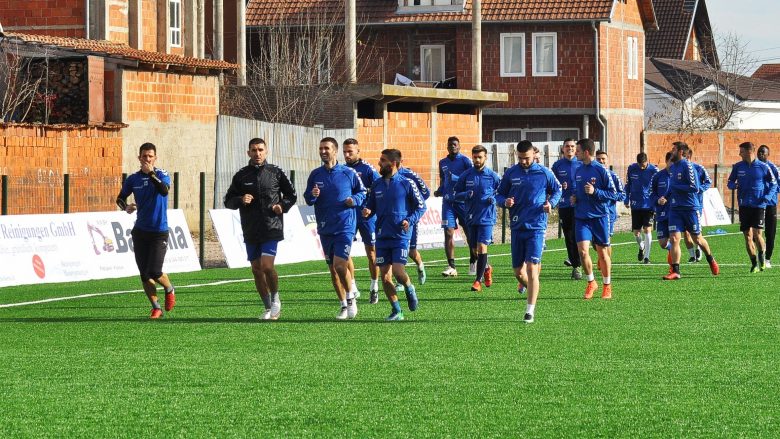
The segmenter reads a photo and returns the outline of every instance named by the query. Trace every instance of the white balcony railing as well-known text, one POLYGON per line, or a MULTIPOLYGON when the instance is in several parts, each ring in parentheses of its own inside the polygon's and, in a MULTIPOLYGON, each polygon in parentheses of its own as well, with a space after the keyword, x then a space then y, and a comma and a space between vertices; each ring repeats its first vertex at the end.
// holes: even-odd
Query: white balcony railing
POLYGON ((398 0, 398 8, 396 12, 399 14, 421 13, 434 12, 461 12, 464 8, 464 0, 398 0))

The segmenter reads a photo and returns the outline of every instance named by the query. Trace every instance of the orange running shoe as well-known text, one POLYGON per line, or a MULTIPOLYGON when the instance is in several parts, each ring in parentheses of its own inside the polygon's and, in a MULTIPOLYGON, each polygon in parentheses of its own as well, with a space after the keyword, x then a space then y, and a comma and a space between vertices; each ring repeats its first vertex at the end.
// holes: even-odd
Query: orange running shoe
POLYGON ((679 280, 681 277, 681 275, 672 271, 670 273, 662 277, 663 280, 679 280))
POLYGON ((174 308, 176 301, 175 293, 175 289, 173 289, 170 293, 166 293, 165 296, 165 309, 166 311, 170 311, 174 308))
POLYGON ((601 298, 604 299, 611 299, 612 297, 612 289, 611 284, 604 284, 601 298))
POLYGON ((162 309, 156 308, 152 308, 150 319, 158 319, 162 317, 163 315, 162 309))
POLYGON ((712 274, 716 276, 719 274, 719 267, 717 263, 713 258, 712 260, 709 264, 712 274))
POLYGON ((471 291, 477 292, 481 292, 481 283, 478 281, 476 281, 472 284, 471 291))
POLYGON ((585 299, 587 300, 592 298, 593 297, 593 293, 597 290, 598 286, 597 281, 593 280, 587 283, 585 291, 584 298, 585 299))
POLYGON ((484 275, 484 283, 486 287, 491 287, 492 285, 492 268, 489 264, 486 268, 484 275))

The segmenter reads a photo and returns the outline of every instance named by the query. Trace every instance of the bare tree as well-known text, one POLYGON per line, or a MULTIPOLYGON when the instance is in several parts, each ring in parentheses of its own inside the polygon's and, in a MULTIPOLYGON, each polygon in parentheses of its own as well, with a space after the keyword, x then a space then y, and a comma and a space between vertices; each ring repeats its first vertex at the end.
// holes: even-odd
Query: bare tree
POLYGON ((648 128, 689 132, 701 130, 717 130, 737 126, 736 115, 747 109, 746 102, 765 91, 766 84, 749 77, 749 73, 756 61, 738 35, 732 33, 717 37, 718 56, 716 60, 696 62, 684 61, 660 61, 670 68, 659 68, 671 85, 669 96, 654 95, 649 97, 657 103, 658 110, 648 118, 648 128))
MULTIPOLYGON (((21 56, 17 46, 2 39, 0 43, 0 122, 25 122, 33 107, 41 101, 41 89, 45 84, 47 73, 46 69, 35 63, 33 59, 21 56)), ((43 97, 44 104, 47 98, 43 97)))
MULTIPOLYGON (((295 23, 281 23, 275 26, 264 27, 252 35, 257 43, 255 53, 251 53, 247 65, 247 87, 235 87, 228 92, 229 100, 223 107, 224 112, 238 116, 255 118, 267 121, 304 125, 319 124, 323 114, 327 114, 334 103, 338 104, 349 98, 348 78, 345 66, 346 58, 346 47, 344 36, 343 16, 327 17, 313 13, 296 19, 295 23)), ((372 34, 363 28, 358 31, 358 78, 374 83, 383 82, 386 71, 395 71, 397 65, 389 65, 388 59, 398 60, 402 59, 397 45, 388 48, 374 43, 372 34)))

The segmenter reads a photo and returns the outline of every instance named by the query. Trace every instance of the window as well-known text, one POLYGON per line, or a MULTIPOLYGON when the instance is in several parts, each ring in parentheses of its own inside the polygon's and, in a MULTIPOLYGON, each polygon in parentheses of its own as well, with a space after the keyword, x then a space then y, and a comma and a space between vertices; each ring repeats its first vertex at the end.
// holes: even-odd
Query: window
POLYGON ((493 142, 500 142, 505 143, 518 142, 523 140, 522 131, 518 129, 496 129, 493 133, 493 142))
POLYGON ((319 56, 318 81, 321 84, 329 83, 331 74, 330 69, 331 69, 330 46, 326 41, 322 42, 319 52, 319 56))
POLYGON ((310 84, 312 79, 312 61, 310 41, 308 38, 300 38, 298 41, 298 64, 300 72, 300 80, 301 84, 310 84))
POLYGON ((517 77, 525 75, 525 58, 525 35, 522 33, 506 33, 500 35, 500 68, 502 77, 517 77))
POLYGON ((463 11, 464 4, 464 0, 398 0, 398 6, 397 13, 411 13, 434 12, 459 12, 463 11))
POLYGON ((627 63, 628 79, 638 79, 638 41, 637 37, 627 37, 627 63))
POLYGON ((169 0, 169 20, 170 24, 169 29, 170 35, 169 37, 171 46, 177 47, 181 47, 181 33, 182 29, 181 20, 181 0, 169 0))
POLYGON ((532 39, 533 43, 532 48, 532 60, 533 76, 557 76, 557 33, 532 33, 532 39))
POLYGON ((441 81, 445 79, 445 62, 444 45, 421 45, 420 49, 421 59, 421 81, 441 81))
POLYGON ((518 142, 521 140, 528 140, 532 142, 562 142, 568 138, 572 138, 576 139, 580 138, 579 129, 575 128, 543 129, 535 128, 537 129, 497 129, 493 131, 493 142, 518 142))

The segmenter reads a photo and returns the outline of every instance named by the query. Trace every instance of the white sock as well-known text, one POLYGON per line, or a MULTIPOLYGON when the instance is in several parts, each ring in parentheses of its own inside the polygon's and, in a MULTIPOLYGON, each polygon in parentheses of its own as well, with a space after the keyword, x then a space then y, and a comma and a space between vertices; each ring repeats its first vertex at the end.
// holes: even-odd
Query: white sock
POLYGON ((172 284, 171 285, 170 289, 166 288, 165 289, 165 293, 170 293, 174 292, 174 288, 172 284))
POLYGON ((373 291, 378 291, 378 280, 376 279, 372 279, 370 283, 370 289, 373 291))
POLYGON ((355 293, 351 291, 348 293, 347 294, 347 300, 351 300, 355 298, 355 293))
POLYGON ((596 280, 595 279, 595 277, 593 273, 591 273, 586 275, 586 279, 588 282, 596 280))
POLYGON ((604 277, 603 278, 603 284, 606 285, 610 284, 611 282, 611 278, 608 276, 604 277))
POLYGON ((643 238, 640 231, 640 234, 635 236, 635 239, 641 250, 642 248, 643 250, 644 241, 643 243, 643 238))
POLYGON ((354 277, 351 282, 350 291, 350 293, 353 293, 358 291, 358 289, 354 277))
POLYGON ((424 262, 422 262, 416 267, 418 267, 418 271, 423 271, 425 267, 424 264, 424 262))
POLYGON ((688 252, 690 257, 695 257, 695 251, 696 247, 695 246, 690 248, 689 247, 688 252))
POLYGON ((275 303, 280 303, 279 294, 278 292, 272 292, 271 294, 272 302, 275 303))
POLYGON ((347 307, 347 300, 341 300, 340 303, 342 308, 345 307, 347 307))
POLYGON ((650 252, 652 245, 651 246, 652 240, 652 234, 649 232, 647 232, 644 237, 645 246, 644 247, 645 254, 645 258, 649 258, 650 256, 650 252))
POLYGON ((534 315, 535 305, 536 304, 527 304, 526 311, 526 313, 533 315, 534 315))

